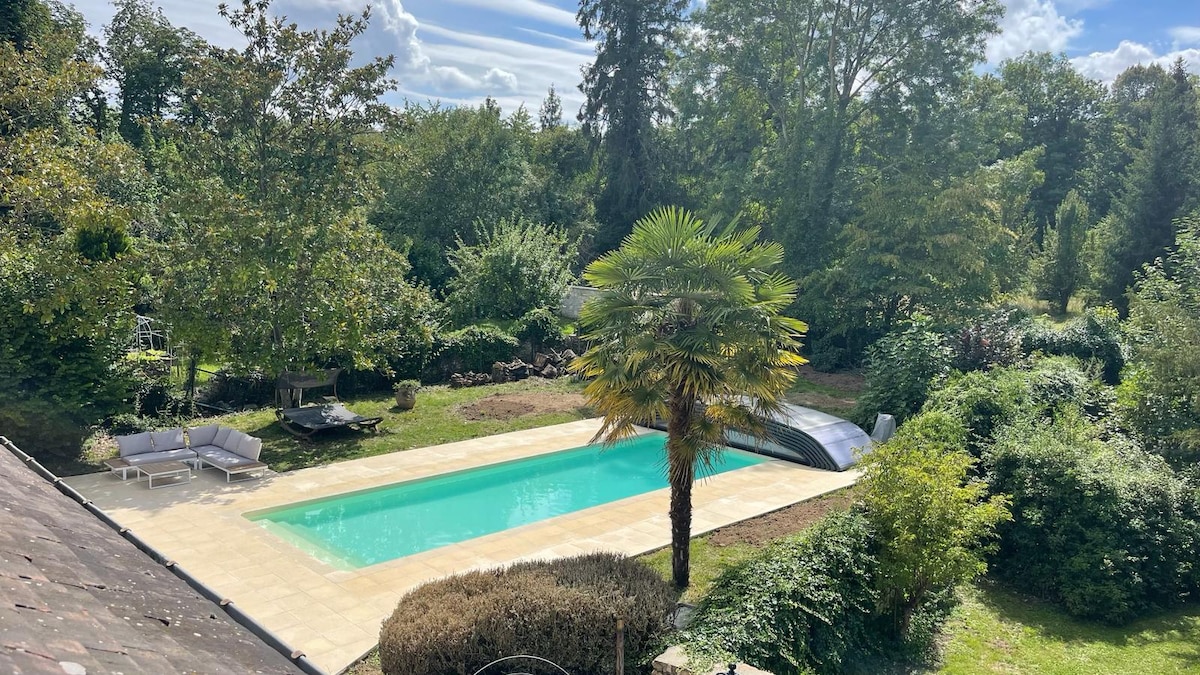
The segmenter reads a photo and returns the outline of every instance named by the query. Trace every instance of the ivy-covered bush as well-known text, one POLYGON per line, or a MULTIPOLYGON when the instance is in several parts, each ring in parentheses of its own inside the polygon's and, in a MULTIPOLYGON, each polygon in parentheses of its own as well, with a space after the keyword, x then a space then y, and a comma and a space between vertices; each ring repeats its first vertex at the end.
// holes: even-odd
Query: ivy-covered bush
POLYGON ((509 361, 513 359, 519 346, 517 339, 496 327, 483 325, 468 327, 436 336, 434 340, 434 351, 435 355, 433 371, 421 379, 428 381, 443 381, 456 372, 490 372, 493 363, 499 361, 509 361))
POLYGON ((950 373, 953 354, 944 336, 932 330, 927 321, 918 318, 902 330, 886 335, 868 349, 867 366, 865 375, 866 389, 858 401, 852 420, 869 429, 877 413, 893 414, 900 422, 920 410, 929 394, 939 386, 950 373))
POLYGON ((1077 415, 1064 414, 1052 421, 1021 421, 999 432, 987 459, 992 490, 1011 495, 1014 521, 1001 527, 1001 544, 992 567, 1010 582, 1061 603, 1073 615, 1120 625, 1147 612, 1182 603, 1200 590, 1200 507, 1197 493, 1158 456, 1142 450, 1077 415))
POLYGON ((530 344, 534 352, 550 347, 558 347, 562 345, 565 337, 556 315, 547 308, 538 308, 528 312, 520 318, 514 329, 514 336, 522 342, 530 344))
MULTIPOLYGON (((546 562, 522 562, 509 568, 458 575, 425 584, 404 596, 381 630, 379 648, 382 671, 389 675, 457 675, 473 673, 501 655, 534 654, 550 660, 575 675, 607 675, 613 672, 615 659, 614 644, 617 618, 625 620, 626 673, 639 672, 660 649, 676 602, 673 590, 656 572, 634 560, 611 554, 592 554, 546 562)), ((535 664, 521 663, 523 672, 543 673, 535 664)))
POLYGON ((467 245, 459 238, 456 249, 448 253, 449 261, 456 274, 449 284, 447 302, 455 319, 464 322, 516 319, 536 308, 556 307, 573 276, 570 267, 575 258, 577 246, 560 228, 519 219, 501 219, 490 229, 476 224, 476 245, 467 245))
POLYGON ((874 641, 872 619, 879 596, 876 590, 878 567, 868 520, 860 510, 830 515, 808 531, 769 545, 744 562, 728 569, 717 579, 681 640, 689 657, 706 664, 723 663, 732 658, 775 673, 816 672, 840 672, 848 657, 874 641))

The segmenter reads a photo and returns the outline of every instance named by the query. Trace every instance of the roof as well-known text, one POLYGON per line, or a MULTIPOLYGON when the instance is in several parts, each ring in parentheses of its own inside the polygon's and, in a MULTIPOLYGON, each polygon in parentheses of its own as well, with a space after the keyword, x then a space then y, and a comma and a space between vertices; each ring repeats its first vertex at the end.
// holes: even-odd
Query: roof
POLYGON ((0 673, 149 673, 300 673, 293 664, 164 567, 160 565, 34 471, 14 454, 0 445, 0 673))

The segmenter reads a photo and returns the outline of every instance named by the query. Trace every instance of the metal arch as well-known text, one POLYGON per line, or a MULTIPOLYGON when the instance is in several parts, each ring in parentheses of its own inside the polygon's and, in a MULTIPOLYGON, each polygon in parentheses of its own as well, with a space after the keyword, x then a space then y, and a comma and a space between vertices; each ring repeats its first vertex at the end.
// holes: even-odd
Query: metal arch
MULTIPOLYGON (((571 675, 566 670, 545 658, 531 655, 512 655, 495 660, 479 669, 472 675, 480 675, 489 668, 495 665, 506 661, 518 659, 525 659, 537 661, 550 666, 556 669, 564 675, 571 675)), ((506 675, 532 675, 528 673, 509 673, 506 675)))

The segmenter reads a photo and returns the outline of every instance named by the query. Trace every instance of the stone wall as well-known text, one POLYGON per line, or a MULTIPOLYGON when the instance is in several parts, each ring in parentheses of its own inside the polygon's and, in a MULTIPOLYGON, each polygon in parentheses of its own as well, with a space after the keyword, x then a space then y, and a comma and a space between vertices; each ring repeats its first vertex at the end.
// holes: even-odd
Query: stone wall
POLYGON ((593 297, 599 293, 598 289, 586 286, 580 286, 570 285, 567 289, 559 305, 559 314, 563 317, 574 320, 579 318, 579 314, 584 302, 593 297))
MULTIPOLYGON (((728 666, 717 667, 697 674, 686 667, 687 657, 679 647, 673 646, 654 660, 652 672, 656 675, 726 675, 728 671, 728 666)), ((772 675, 772 674, 744 664, 737 664, 735 671, 736 675, 772 675)))

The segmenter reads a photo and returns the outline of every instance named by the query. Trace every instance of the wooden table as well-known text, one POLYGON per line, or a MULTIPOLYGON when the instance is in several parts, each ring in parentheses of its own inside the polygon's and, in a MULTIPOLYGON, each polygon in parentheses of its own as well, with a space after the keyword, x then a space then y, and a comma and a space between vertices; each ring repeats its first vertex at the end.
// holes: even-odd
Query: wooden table
POLYGON ((148 476, 149 489, 156 489, 179 484, 190 483, 191 477, 191 467, 179 461, 167 461, 135 465, 139 476, 148 476), (154 483, 156 478, 170 480, 166 485, 161 484, 156 487, 154 483))
POLYGON ((137 468, 124 459, 120 458, 112 458, 102 462, 106 467, 115 474, 119 474, 120 478, 125 481, 128 477, 128 472, 137 468))

